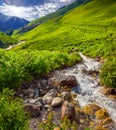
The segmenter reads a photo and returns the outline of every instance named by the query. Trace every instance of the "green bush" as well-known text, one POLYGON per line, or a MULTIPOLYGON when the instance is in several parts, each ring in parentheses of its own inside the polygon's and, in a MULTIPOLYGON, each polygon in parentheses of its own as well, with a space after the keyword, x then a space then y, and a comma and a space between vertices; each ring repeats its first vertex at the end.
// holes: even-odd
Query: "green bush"
POLYGON ((111 58, 107 61, 106 62, 102 68, 101 77, 102 84, 103 82, 107 87, 111 87, 116 88, 116 58, 114 57, 109 57, 111 58))
POLYGON ((64 66, 70 66, 81 60, 78 54, 70 55, 66 53, 62 53, 57 51, 56 52, 44 51, 29 51, 31 52, 23 51, 16 51, 18 52, 9 51, 11 52, 0 50, 0 91, 1 89, 9 87, 7 88, 13 89, 20 86, 21 85, 23 81, 30 81, 32 78, 45 75, 54 70, 64 66))
POLYGON ((13 91, 7 90, 9 89, 4 89, 2 93, 0 95, 0 130, 27 130, 28 128, 28 117, 26 116, 27 114, 23 111, 22 102, 18 99, 14 99, 13 96, 13 91))

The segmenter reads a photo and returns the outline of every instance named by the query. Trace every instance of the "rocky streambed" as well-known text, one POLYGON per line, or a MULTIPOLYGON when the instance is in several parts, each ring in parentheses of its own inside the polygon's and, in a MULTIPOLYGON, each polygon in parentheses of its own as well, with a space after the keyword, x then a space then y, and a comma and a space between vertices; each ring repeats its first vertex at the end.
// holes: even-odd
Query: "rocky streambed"
POLYGON ((100 85, 99 72, 103 62, 98 59, 95 60, 87 57, 81 54, 80 55, 83 60, 82 62, 72 67, 61 70, 57 70, 53 72, 48 76, 43 78, 34 79, 31 83, 27 83, 25 82, 19 90, 17 90, 16 94, 24 99, 24 109, 28 112, 29 112, 31 116, 30 121, 30 127, 34 130, 38 130, 38 124, 41 122, 46 122, 47 118, 47 116, 50 112, 54 112, 54 118, 53 122, 59 126, 60 126, 59 121, 62 117, 68 116, 70 120, 74 120, 77 122, 78 130, 83 130, 88 127, 95 130, 115 130, 116 128, 116 90, 114 89, 107 89, 100 85))

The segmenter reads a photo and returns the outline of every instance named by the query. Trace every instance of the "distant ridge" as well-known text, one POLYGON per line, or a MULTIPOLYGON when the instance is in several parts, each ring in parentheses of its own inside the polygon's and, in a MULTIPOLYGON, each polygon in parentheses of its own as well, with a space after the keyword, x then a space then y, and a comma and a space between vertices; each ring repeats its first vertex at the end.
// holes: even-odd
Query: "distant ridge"
POLYGON ((17 29, 23 26, 24 26, 30 22, 26 20, 21 18, 15 17, 7 16, 1 13, 0 14, 0 31, 4 31, 3 32, 11 30, 17 29))

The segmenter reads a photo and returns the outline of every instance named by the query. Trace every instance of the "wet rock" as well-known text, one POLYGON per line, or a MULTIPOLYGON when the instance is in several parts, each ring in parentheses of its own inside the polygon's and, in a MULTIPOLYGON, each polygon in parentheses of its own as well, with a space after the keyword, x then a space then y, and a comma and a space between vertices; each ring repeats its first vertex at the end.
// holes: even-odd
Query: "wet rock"
POLYGON ((49 105, 45 105, 42 107, 46 110, 47 110, 51 107, 49 105))
POLYGON ((41 81, 41 84, 46 85, 48 82, 48 80, 44 79, 41 81))
POLYGON ((67 77, 63 80, 60 82, 60 86, 63 86, 76 87, 78 84, 75 76, 69 76, 67 77))
POLYGON ((36 99, 30 99, 29 102, 31 104, 35 104, 41 107, 42 107, 42 105, 43 103, 41 98, 40 97, 36 99))
POLYGON ((112 99, 116 100, 116 95, 109 95, 108 97, 112 99))
POLYGON ((100 107, 95 104, 89 104, 85 106, 84 106, 82 110, 84 113, 89 115, 93 114, 100 109, 102 108, 100 107))
POLYGON ((24 92, 24 96, 28 97, 29 98, 34 98, 35 91, 33 89, 29 88, 27 89, 25 89, 24 92))
POLYGON ((39 115, 41 110, 40 106, 32 104, 27 104, 24 106, 24 110, 29 113, 31 117, 37 118, 39 115))
POLYGON ((112 123, 113 123, 112 119, 109 117, 105 119, 99 124, 102 125, 106 125, 112 123))
POLYGON ((61 118, 63 119, 67 118, 71 120, 75 120, 76 119, 75 115, 76 117, 75 108, 75 107, 67 101, 65 101, 62 106, 61 113, 61 118))
POLYGON ((62 98, 58 97, 55 97, 52 101, 51 105, 52 107, 56 107, 62 105, 62 98))
POLYGON ((48 91, 46 90, 44 90, 40 89, 40 95, 42 96, 46 95, 48 91))
POLYGON ((116 95, 116 89, 114 88, 100 88, 100 90, 99 90, 102 94, 107 95, 116 95))
POLYGON ((59 83, 55 78, 49 78, 48 83, 48 85, 56 87, 58 87, 59 83))
POLYGON ((29 99, 25 99, 27 100, 23 100, 25 101, 22 103, 27 104, 29 103, 29 99))
POLYGON ((59 93, 58 92, 56 89, 52 89, 41 99, 43 100, 43 104, 50 104, 54 97, 57 97, 55 96, 59 93))
POLYGON ((35 94, 34 98, 38 98, 39 97, 39 93, 40 93, 38 88, 35 88, 35 94))
POLYGON ((64 101, 66 100, 70 100, 71 98, 71 96, 69 92, 62 92, 61 95, 64 101))
POLYGON ((104 126, 96 126, 95 130, 107 130, 109 129, 102 127, 104 126))
POLYGON ((104 119, 108 117, 108 113, 107 110, 103 109, 101 109, 95 112, 96 119, 104 119))

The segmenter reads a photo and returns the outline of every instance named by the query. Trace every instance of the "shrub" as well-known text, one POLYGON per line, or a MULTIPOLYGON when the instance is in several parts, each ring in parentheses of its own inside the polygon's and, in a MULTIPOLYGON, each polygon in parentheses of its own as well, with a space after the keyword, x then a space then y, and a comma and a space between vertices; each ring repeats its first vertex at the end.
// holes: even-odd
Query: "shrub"
POLYGON ((22 102, 18 99, 14 99, 13 96, 13 91, 7 90, 9 89, 4 89, 2 93, 0 95, 0 130, 27 130, 28 128, 28 117, 27 117, 25 112, 23 111, 22 102))
POLYGON ((14 52, 12 51, 8 52, 6 51, 0 50, 0 91, 1 89, 9 87, 7 88, 13 89, 20 86, 21 85, 23 81, 30 81, 32 78, 45 75, 49 73, 54 70, 64 66, 68 66, 72 65, 78 61, 80 61, 81 60, 77 54, 73 56, 73 55, 74 54, 70 55, 66 53, 62 53, 57 51, 53 52, 45 51, 29 51, 31 52, 23 51, 14 52))
POLYGON ((102 84, 103 82, 107 87, 111 87, 116 88, 116 58, 114 57, 112 58, 111 56, 110 59, 107 61, 106 62, 102 68, 101 77, 102 84))

